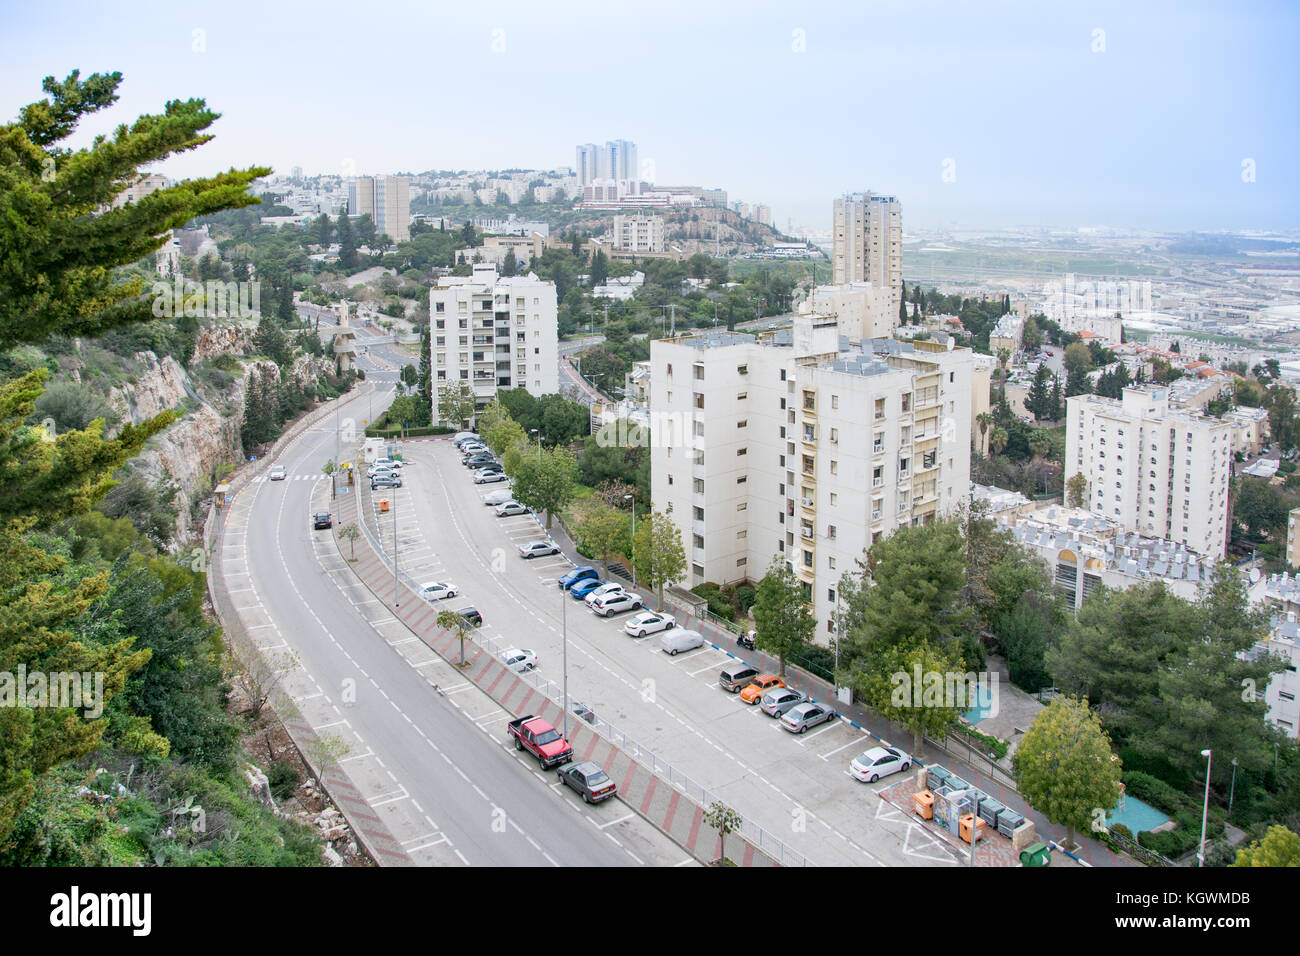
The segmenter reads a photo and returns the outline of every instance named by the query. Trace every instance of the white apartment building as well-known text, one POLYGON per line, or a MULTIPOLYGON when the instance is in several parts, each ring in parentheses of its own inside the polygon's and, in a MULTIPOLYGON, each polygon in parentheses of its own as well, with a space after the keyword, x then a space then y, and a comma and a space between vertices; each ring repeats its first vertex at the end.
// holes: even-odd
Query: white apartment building
POLYGON ((800 314, 792 327, 758 335, 712 331, 651 343, 652 496, 656 510, 667 511, 680 529, 688 558, 687 586, 761 579, 774 556, 781 556, 804 585, 818 623, 817 639, 824 644, 831 633, 840 575, 854 571, 866 548, 905 523, 925 524, 969 497, 971 352, 933 343, 901 343, 890 340, 849 341, 834 318, 800 314))
MULTIPOLYGON (((459 380, 471 385, 479 409, 488 403, 499 389, 523 388, 535 396, 558 393, 557 302, 555 284, 532 275, 501 278, 492 264, 476 265, 468 277, 445 276, 430 289, 431 346, 435 405, 440 385, 459 380)), ((441 420, 436 407, 434 421, 441 420)))
POLYGON ((1170 407, 1167 388, 1128 387, 1119 401, 1085 394, 1067 399, 1065 482, 1080 473, 1087 479, 1086 500, 1090 511, 1114 520, 1123 530, 1175 542, 1200 555, 1217 558, 1225 554, 1227 526, 1227 493, 1231 444, 1230 424, 1170 407))
POLYGON ((879 196, 869 192, 847 195, 834 201, 833 216, 833 283, 867 282, 889 291, 889 308, 897 315, 902 297, 902 244, 901 205, 895 197, 879 196))
POLYGON ((613 248, 622 251, 641 253, 661 253, 665 251, 665 225, 662 217, 643 214, 615 215, 612 230, 612 238, 613 248))
POLYGON ((388 235, 393 241, 406 241, 410 239, 409 177, 397 176, 381 177, 357 177, 348 183, 348 215, 354 217, 370 214, 379 235, 388 235))
POLYGON ((898 309, 896 304, 891 311, 889 290, 869 282, 853 282, 840 285, 823 285, 815 287, 799 306, 799 311, 824 315, 833 315, 839 317, 841 332, 852 338, 882 338, 890 336, 898 324, 898 309))

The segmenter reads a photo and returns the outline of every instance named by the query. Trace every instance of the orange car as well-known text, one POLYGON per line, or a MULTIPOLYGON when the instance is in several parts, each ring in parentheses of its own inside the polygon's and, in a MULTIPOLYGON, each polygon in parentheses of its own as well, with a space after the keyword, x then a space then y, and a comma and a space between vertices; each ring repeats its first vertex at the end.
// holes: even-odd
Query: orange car
POLYGON ((747 704, 756 704, 766 692, 772 689, 785 686, 783 679, 773 674, 761 674, 741 691, 740 697, 747 704))

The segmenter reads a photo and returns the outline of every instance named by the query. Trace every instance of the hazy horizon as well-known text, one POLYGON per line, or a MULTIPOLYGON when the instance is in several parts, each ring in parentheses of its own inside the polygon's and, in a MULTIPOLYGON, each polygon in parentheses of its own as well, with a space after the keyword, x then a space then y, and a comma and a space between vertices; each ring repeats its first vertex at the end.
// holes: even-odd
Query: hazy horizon
POLYGON ((122 71, 120 103, 84 125, 75 143, 162 108, 167 99, 200 97, 221 114, 212 143, 159 167, 166 175, 185 177, 259 164, 314 173, 385 173, 439 169, 553 168, 573 165, 575 144, 629 138, 660 184, 724 187, 732 201, 768 204, 777 228, 827 229, 834 196, 867 189, 899 197, 907 229, 1106 226, 1155 231, 1291 230, 1299 220, 1300 137, 1294 119, 1300 10, 1282 3, 1256 3, 1244 9, 1203 3, 1067 3, 1050 9, 1013 1, 988 11, 941 3, 826 4, 813 11, 771 2, 704 5, 636 0, 613 9, 589 1, 541 6, 508 1, 489 8, 409 3, 359 6, 326 2, 296 11, 238 1, 218 7, 55 4, 0 11, 7 46, 0 111, 10 122, 23 105, 41 98, 41 77, 122 71))

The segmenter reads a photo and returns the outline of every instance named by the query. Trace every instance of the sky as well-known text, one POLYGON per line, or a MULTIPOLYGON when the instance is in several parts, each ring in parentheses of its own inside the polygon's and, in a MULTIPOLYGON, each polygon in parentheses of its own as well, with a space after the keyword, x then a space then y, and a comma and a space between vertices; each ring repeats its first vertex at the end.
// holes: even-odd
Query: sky
POLYGON ((1216 3, 1155 0, 887 2, 609 0, 365 2, 13 3, 0 4, 0 117, 9 122, 23 105, 40 98, 42 77, 121 71, 120 102, 84 123, 73 144, 160 109, 168 99, 204 98, 220 114, 211 144, 166 162, 158 171, 180 178, 262 163, 282 172, 382 174, 440 169, 550 168, 573 165, 575 144, 631 139, 659 184, 723 187, 733 200, 768 204, 779 228, 828 229, 834 196, 864 189, 899 197, 906 229, 1108 226, 1163 231, 1300 229, 1300 4, 1259 0, 1216 3))

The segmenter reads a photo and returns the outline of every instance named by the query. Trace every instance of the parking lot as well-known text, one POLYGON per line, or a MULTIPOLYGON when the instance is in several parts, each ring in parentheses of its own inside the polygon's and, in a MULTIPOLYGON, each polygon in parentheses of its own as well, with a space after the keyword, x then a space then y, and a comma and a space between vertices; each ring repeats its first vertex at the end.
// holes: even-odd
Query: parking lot
POLYGON ((839 719, 795 735, 782 730, 777 721, 717 686, 718 671, 734 658, 710 644, 671 657, 659 650, 659 634, 634 639, 622 631, 628 613, 603 620, 557 587, 556 580, 574 565, 563 555, 521 559, 517 546, 546 536, 537 519, 530 515, 498 517, 481 497, 503 485, 475 485, 449 441, 407 445, 403 488, 364 493, 366 506, 376 509, 385 552, 391 554, 395 516, 399 571, 407 582, 450 581, 458 586, 457 596, 438 603, 449 610, 476 607, 484 617, 482 632, 501 644, 535 651, 543 675, 559 684, 567 631, 569 694, 655 754, 819 865, 930 865, 959 862, 950 848, 874 793, 899 778, 887 778, 874 785, 859 783, 848 774, 849 760, 880 741, 839 719), (382 512, 379 502, 386 499, 390 510, 382 512))

